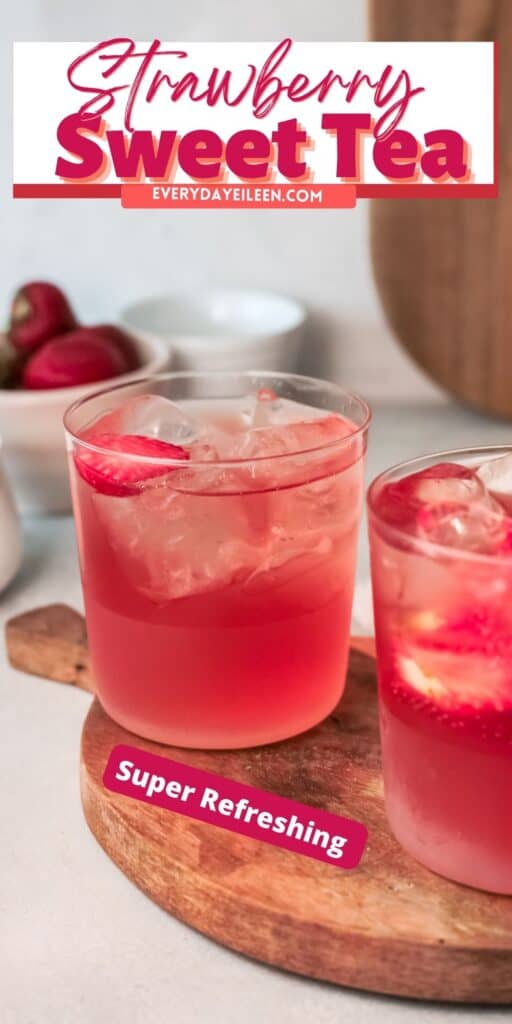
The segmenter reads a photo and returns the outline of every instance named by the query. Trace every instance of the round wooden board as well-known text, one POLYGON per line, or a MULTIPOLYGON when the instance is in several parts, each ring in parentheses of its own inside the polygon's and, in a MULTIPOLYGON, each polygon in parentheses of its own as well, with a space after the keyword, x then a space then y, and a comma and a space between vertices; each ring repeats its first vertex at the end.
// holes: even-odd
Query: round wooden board
POLYGON ((512 1003, 512 898, 493 896, 451 883, 422 868, 399 847, 388 830, 384 808, 377 724, 376 685, 371 641, 353 640, 346 695, 332 716, 309 733, 282 743, 249 751, 203 752, 165 747, 138 739, 115 725, 94 701, 83 728, 81 759, 81 792, 86 819, 97 840, 122 871, 164 909, 216 941, 258 960, 317 979, 378 992, 418 998, 483 1003, 512 1003), (103 771, 113 746, 126 743, 364 822, 369 830, 368 846, 360 866, 352 872, 340 869, 107 791, 102 784, 103 771))

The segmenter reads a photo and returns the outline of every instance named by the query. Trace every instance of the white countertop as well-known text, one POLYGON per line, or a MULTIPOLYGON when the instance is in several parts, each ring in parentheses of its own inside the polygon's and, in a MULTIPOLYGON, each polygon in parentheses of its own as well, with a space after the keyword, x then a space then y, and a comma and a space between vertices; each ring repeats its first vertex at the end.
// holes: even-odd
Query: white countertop
MULTIPOLYGON (((6 664, 4 644, 0 644, 0 710, 3 744, 0 788, 3 825, 0 846, 0 1019, 3 1024, 146 1024, 234 1024, 255 1022, 299 1024, 365 1024, 379 1018, 383 1024, 467 1024, 481 1018, 500 1024, 510 1020, 510 1010, 452 1007, 379 997, 306 980, 260 965, 222 948, 164 913, 127 881, 94 841, 81 815, 78 781, 78 755, 81 726, 91 698, 87 694, 15 672, 6 664)), ((444 448, 511 440, 512 425, 493 422, 452 406, 379 406, 375 411, 368 463, 368 478, 386 466, 412 455, 444 448)), ((36 606, 59 601, 82 607, 72 524, 68 518, 30 520, 25 523, 26 558, 20 576, 1 598, 1 625, 8 617, 36 606)), ((364 536, 361 543, 360 577, 368 573, 364 536)))

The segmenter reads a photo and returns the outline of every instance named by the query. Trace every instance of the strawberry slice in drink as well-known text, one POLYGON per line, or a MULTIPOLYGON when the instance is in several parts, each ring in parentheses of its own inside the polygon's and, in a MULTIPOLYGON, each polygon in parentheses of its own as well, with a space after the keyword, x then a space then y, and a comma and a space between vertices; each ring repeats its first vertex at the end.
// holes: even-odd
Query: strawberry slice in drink
POLYGON ((510 667, 512 660, 512 640, 509 617, 499 612, 491 614, 487 608, 469 610, 433 629, 409 633, 401 639, 396 648, 397 667, 399 678, 416 692, 446 711, 464 708, 486 710, 493 709, 501 711, 512 708, 512 681, 510 667))
POLYGON ((167 475, 175 467, 169 466, 169 460, 186 460, 190 457, 183 447, 141 435, 119 435, 111 433, 95 433, 86 435, 83 440, 95 446, 94 448, 82 448, 74 457, 76 469, 81 477, 98 492, 105 495, 120 497, 139 494, 141 484, 158 477, 167 475), (167 460, 159 465, 157 461, 146 460, 167 460))

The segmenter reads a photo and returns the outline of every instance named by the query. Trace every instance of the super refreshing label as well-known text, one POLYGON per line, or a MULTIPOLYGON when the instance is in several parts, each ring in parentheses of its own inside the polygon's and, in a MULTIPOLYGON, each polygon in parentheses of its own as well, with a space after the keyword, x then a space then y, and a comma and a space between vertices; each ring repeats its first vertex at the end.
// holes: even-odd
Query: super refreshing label
POLYGON ((255 788, 127 745, 119 745, 112 750, 103 777, 104 786, 113 792, 273 845, 343 868, 355 868, 361 860, 367 839, 367 830, 362 823, 255 788))

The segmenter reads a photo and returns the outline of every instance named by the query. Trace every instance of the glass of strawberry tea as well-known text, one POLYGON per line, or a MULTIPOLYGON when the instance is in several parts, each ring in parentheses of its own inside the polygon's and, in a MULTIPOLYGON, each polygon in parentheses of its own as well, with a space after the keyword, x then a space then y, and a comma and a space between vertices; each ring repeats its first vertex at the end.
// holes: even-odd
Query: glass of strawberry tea
POLYGON ((235 748, 272 742, 308 729, 332 711, 342 694, 346 672, 357 538, 363 490, 363 467, 369 412, 363 401, 331 384, 299 376, 266 373, 186 374, 164 375, 99 392, 69 408, 65 421, 90 649, 98 697, 109 715, 128 730, 163 743, 202 748, 235 748))
POLYGON ((381 736, 387 809, 391 827, 404 848, 430 869, 453 880, 493 892, 512 894, 512 452, 511 447, 444 453, 406 463, 381 475, 371 486, 368 498, 376 635, 379 671, 381 736))

